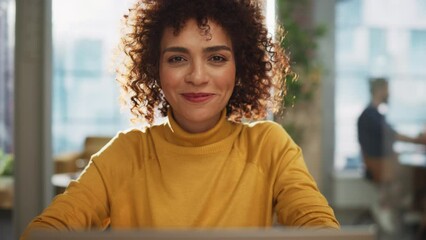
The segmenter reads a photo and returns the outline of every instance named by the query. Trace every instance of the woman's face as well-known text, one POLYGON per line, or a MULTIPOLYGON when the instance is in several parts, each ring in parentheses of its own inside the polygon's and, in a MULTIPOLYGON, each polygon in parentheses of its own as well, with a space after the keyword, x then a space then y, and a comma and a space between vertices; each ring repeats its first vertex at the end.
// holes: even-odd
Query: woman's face
POLYGON ((166 28, 163 33, 162 39, 160 45, 160 55, 159 74, 161 87, 167 100, 171 106, 174 118, 179 125, 186 131, 194 133, 206 131, 213 127, 219 119, 222 111, 226 106, 232 94, 235 83, 236 69, 231 39, 221 26, 209 20, 208 25, 210 26, 209 35, 203 35, 195 20, 192 19, 187 21, 179 34, 175 36, 172 28, 166 28))

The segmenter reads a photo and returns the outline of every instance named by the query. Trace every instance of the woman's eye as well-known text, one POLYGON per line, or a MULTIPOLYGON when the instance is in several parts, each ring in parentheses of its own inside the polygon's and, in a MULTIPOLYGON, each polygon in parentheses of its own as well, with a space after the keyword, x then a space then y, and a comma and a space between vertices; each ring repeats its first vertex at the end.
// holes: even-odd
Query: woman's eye
POLYGON ((183 57, 179 56, 176 56, 168 58, 167 62, 170 63, 177 63, 185 61, 185 59, 183 57))
POLYGON ((211 61, 216 62, 225 62, 226 60, 224 57, 220 56, 212 56, 210 59, 211 61))

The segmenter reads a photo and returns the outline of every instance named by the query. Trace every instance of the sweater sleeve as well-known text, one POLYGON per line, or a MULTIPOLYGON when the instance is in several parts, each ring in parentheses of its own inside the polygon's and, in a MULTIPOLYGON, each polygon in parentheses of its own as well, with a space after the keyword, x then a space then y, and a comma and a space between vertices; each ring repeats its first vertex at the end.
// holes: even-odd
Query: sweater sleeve
POLYGON ((89 165, 76 181, 71 182, 64 193, 56 196, 50 205, 38 216, 30 223, 20 239, 26 239, 27 235, 33 230, 39 229, 54 230, 60 230, 103 229, 107 227, 109 223, 109 214, 107 194, 103 180, 95 163, 92 160, 89 165))
POLYGON ((271 152, 274 158, 275 176, 273 191, 275 203, 275 209, 277 213, 279 223, 288 226, 315 227, 322 227, 339 228, 339 224, 335 217, 332 209, 325 198, 320 192, 315 181, 309 172, 306 166, 300 149, 280 125, 276 125, 271 128, 269 139, 275 141, 271 146, 271 152))

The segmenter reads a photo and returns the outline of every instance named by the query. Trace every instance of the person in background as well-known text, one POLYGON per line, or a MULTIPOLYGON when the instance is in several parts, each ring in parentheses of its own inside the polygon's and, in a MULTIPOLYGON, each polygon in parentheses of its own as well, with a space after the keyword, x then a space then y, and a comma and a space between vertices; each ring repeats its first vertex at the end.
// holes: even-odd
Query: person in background
POLYGON ((397 223, 395 219, 399 217, 395 213, 401 205, 401 201, 404 197, 405 191, 403 182, 407 179, 405 170, 400 165, 398 161, 398 154, 394 151, 393 146, 396 141, 400 141, 418 144, 426 144, 426 135, 420 134, 416 137, 412 137, 399 133, 387 122, 384 114, 381 110, 381 107, 388 103, 389 95, 389 85, 386 78, 379 77, 370 79, 370 88, 371 100, 367 107, 362 112, 357 121, 358 139, 366 171, 366 178, 378 185, 380 189, 379 206, 381 208, 382 224, 385 230, 389 232, 395 231, 397 223))
POLYGON ((397 163, 397 153, 393 150, 393 145, 396 141, 400 141, 418 144, 426 144, 426 135, 420 134, 416 137, 412 137, 396 132, 386 120, 385 115, 380 111, 380 107, 388 103, 389 93, 389 88, 387 79, 383 78, 372 78, 370 81, 370 85, 371 101, 358 118, 357 126, 358 132, 358 139, 366 166, 366 177, 376 182, 385 182, 390 180, 393 176, 392 168, 387 169, 391 171, 383 171, 381 164, 392 164, 397 163))
POLYGON ((304 227, 340 228, 332 209, 317 187, 305 164, 301 150, 281 126, 271 121, 262 121, 269 110, 279 112, 285 90, 284 77, 291 74, 288 57, 275 39, 271 38, 265 25, 261 7, 257 1, 247 0, 161 0, 157 1, 143 0, 136 3, 125 17, 124 23, 127 31, 123 36, 121 46, 125 57, 118 71, 118 80, 123 91, 124 104, 129 107, 135 118, 149 124, 146 128, 120 132, 101 150, 92 157, 88 165, 76 181, 72 181, 63 194, 57 196, 50 205, 30 223, 22 238, 35 229, 77 230, 132 229, 271 227, 275 214, 279 223, 285 226, 304 227), (166 123, 154 123, 160 117, 166 117, 166 123))

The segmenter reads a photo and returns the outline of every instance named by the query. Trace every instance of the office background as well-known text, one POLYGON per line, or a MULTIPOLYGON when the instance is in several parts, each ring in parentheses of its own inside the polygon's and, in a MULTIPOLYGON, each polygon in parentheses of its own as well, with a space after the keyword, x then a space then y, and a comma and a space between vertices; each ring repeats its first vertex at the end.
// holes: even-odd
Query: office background
MULTIPOLYGON (((51 199, 54 193, 49 178, 54 173, 52 160, 54 155, 79 150, 83 147, 84 138, 89 135, 113 136, 118 130, 129 128, 129 113, 120 110, 118 99, 118 89, 111 66, 113 61, 112 53, 119 36, 119 19, 129 2, 116 0, 100 1, 24 0, 20 1, 0 0, 0 150, 15 155, 15 199, 13 211, 15 233, 19 232, 51 199)), ((426 60, 426 1, 422 0, 319 0, 308 2, 313 24, 326 26, 326 34, 318 39, 316 61, 321 63, 321 76, 315 102, 313 134, 301 144, 306 146, 305 160, 321 189, 335 208, 367 207, 370 203, 368 199, 358 197, 360 191, 373 191, 362 181, 362 165, 356 135, 356 119, 369 100, 368 78, 372 76, 384 76, 389 78, 391 95, 387 116, 395 128, 414 135, 426 127, 426 69, 423 65, 426 60)), ((399 143, 396 148, 408 152, 413 146, 399 143)))

